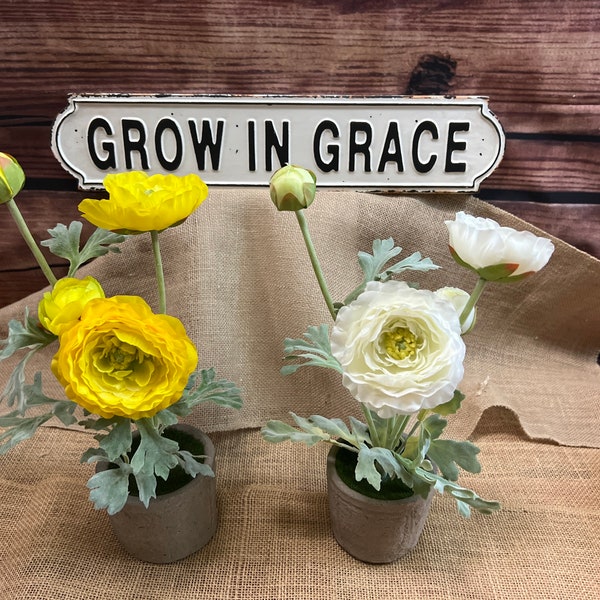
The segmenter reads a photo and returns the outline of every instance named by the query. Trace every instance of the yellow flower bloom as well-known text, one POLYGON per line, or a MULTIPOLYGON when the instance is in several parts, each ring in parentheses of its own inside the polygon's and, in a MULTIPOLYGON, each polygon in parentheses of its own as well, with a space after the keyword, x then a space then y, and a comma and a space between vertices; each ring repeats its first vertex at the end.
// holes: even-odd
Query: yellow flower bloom
POLYGON ((115 232, 127 234, 137 234, 152 231, 160 231, 182 223, 198 208, 208 195, 208 188, 201 178, 194 174, 183 176, 157 174, 150 176, 143 172, 134 171, 107 175, 104 179, 104 186, 109 194, 109 199, 98 200, 84 199, 78 207, 83 217, 95 226, 115 232))
POLYGON ((45 293, 38 306, 38 317, 42 326, 47 330, 56 335, 60 335, 65 329, 73 325, 80 317, 84 307, 90 300, 105 297, 104 292, 99 282, 89 275, 83 279, 71 278, 64 278, 59 280, 51 291, 45 293))
POLYGON ((60 336, 60 347, 52 362, 52 371, 65 389, 66 396, 92 413, 107 418, 118 416, 134 419, 150 417, 178 401, 198 360, 197 352, 180 321, 168 315, 154 314, 144 300, 137 296, 116 296, 112 298, 92 300, 85 307, 79 321, 60 336))

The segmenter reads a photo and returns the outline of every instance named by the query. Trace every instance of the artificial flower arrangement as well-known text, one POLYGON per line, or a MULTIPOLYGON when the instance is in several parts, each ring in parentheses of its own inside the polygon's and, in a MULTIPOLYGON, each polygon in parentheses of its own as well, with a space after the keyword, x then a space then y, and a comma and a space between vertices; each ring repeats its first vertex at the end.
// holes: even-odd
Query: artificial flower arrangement
POLYGON ((209 195, 206 184, 196 175, 177 176, 131 172, 106 175, 103 183, 110 198, 101 200, 84 199, 78 207, 85 219, 98 228, 80 248, 81 221, 49 229, 51 238, 40 243, 57 256, 69 261, 68 276, 57 280, 29 231, 14 199, 25 183, 25 174, 13 156, 0 152, 0 203, 5 204, 51 285, 39 303, 36 317, 26 311, 24 321, 11 320, 7 338, 1 342, 0 361, 20 351, 27 351, 14 370, 0 398, 15 409, 0 418, 0 454, 4 454, 20 442, 33 436, 39 426, 55 417, 67 427, 76 423, 94 432, 99 446, 88 449, 81 458, 82 463, 109 462, 112 468, 96 472, 87 483, 94 506, 113 515, 122 509, 131 493, 137 495, 146 508, 172 474, 182 483, 199 475, 214 476, 211 467, 203 462, 205 455, 184 449, 170 428, 202 402, 211 401, 225 407, 240 408, 240 390, 230 381, 217 379, 213 369, 197 370, 198 354, 181 321, 166 313, 166 290, 159 243, 159 232, 183 223, 209 195), (75 276, 80 266, 97 256, 120 252, 118 245, 132 235, 150 233, 158 284, 159 310, 156 314, 141 296, 125 295, 106 297, 100 283, 90 276, 80 279, 75 276), (49 367, 64 389, 67 399, 53 399, 43 393, 41 374, 36 372, 32 383, 26 383, 25 368, 34 353, 58 341, 58 347, 49 367))
POLYGON ((311 240, 304 211, 313 201, 316 191, 316 176, 310 171, 290 164, 274 174, 270 184, 271 199, 279 211, 293 211, 297 217, 317 280, 333 321, 331 332, 327 325, 309 327, 303 338, 284 340, 285 359, 293 362, 282 367, 282 374, 292 374, 305 365, 332 369, 341 375, 343 384, 360 404, 365 423, 351 416, 348 421, 316 415, 307 418, 291 413, 295 426, 276 420, 269 421, 260 433, 267 441, 277 443, 285 441, 302 442, 310 446, 322 441, 343 448, 351 458, 350 480, 345 482, 364 495, 383 499, 387 489, 394 498, 415 495, 427 498, 432 488, 453 497, 462 516, 469 516, 472 508, 487 515, 500 508, 499 503, 484 499, 457 483, 460 468, 472 473, 480 473, 479 450, 472 442, 449 440, 442 437, 449 416, 458 411, 465 397, 458 389, 464 374, 463 362, 466 350, 462 336, 474 327, 477 303, 487 282, 509 283, 520 280, 536 272, 547 263, 554 249, 552 242, 528 232, 502 227, 494 221, 458 212, 454 221, 446 221, 451 254, 458 263, 476 273, 478 277, 473 293, 450 287, 429 291, 391 277, 413 271, 425 272, 439 267, 418 252, 397 262, 390 262, 402 252, 391 239, 373 241, 372 254, 360 251, 357 258, 364 277, 342 302, 333 302, 311 240))

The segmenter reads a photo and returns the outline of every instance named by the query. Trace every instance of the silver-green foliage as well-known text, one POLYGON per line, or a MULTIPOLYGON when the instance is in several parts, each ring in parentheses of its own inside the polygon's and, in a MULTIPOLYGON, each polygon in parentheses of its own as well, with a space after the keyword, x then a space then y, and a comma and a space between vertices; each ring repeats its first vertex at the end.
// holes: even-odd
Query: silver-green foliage
POLYGON ((114 514, 122 509, 128 497, 130 476, 134 477, 139 493, 139 499, 147 507, 151 499, 156 497, 157 478, 167 479, 171 470, 179 465, 190 477, 215 475, 210 467, 203 462, 204 456, 193 455, 188 451, 180 448, 177 442, 163 435, 166 428, 177 423, 179 417, 188 415, 195 406, 202 402, 212 402, 225 407, 240 408, 242 403, 240 390, 230 381, 217 378, 213 368, 195 372, 191 377, 180 400, 152 417, 132 421, 141 437, 137 449, 132 453, 133 436, 130 419, 115 417, 108 419, 92 417, 80 422, 85 427, 99 432, 95 437, 99 443, 97 448, 90 448, 83 455, 80 461, 89 463, 100 462, 112 463, 112 468, 95 473, 89 480, 90 498, 97 509, 106 509, 109 514, 114 514))
POLYGON ((440 268, 429 258, 423 258, 420 252, 416 252, 409 256, 391 265, 387 264, 402 252, 402 248, 395 245, 392 237, 384 240, 377 239, 372 242, 372 254, 362 251, 358 253, 358 261, 363 273, 363 278, 361 282, 345 299, 343 304, 347 305, 358 297, 364 290, 369 281, 377 281, 384 282, 389 280, 393 276, 408 271, 417 271, 424 272, 440 268))
MULTIPOLYGON (((471 473, 478 473, 481 467, 476 457, 480 450, 469 441, 458 442, 439 438, 448 422, 437 414, 424 415, 427 411, 423 411, 415 417, 416 423, 412 428, 413 434, 407 437, 401 432, 397 445, 394 441, 389 447, 378 446, 373 442, 369 428, 363 423, 350 416, 349 427, 340 419, 330 419, 317 415, 306 418, 291 413, 295 426, 276 420, 269 421, 261 431, 263 438, 273 444, 286 441, 301 442, 311 446, 319 442, 327 442, 358 453, 355 474, 356 481, 366 480, 375 490, 380 490, 384 478, 399 479, 416 494, 426 497, 432 487, 440 493, 446 492, 456 500, 459 513, 464 516, 469 516, 471 507, 483 513, 490 513, 500 508, 497 502, 485 500, 472 491, 457 484, 459 467, 471 473)), ((410 424, 410 420, 397 416, 404 422, 405 429, 410 424)), ((387 428, 387 420, 381 420, 387 428)))
POLYGON ((57 224, 53 229, 49 229, 50 239, 42 241, 41 245, 49 248, 51 252, 57 256, 68 260, 70 265, 67 276, 72 278, 82 264, 94 258, 105 255, 109 252, 120 253, 119 244, 126 240, 128 236, 97 228, 80 250, 80 239, 82 228, 82 223, 74 220, 68 227, 63 224, 57 224))
POLYGON ((178 417, 188 415, 195 406, 202 402, 212 402, 225 407, 240 408, 242 403, 240 390, 230 381, 216 378, 214 369, 195 371, 179 401, 150 418, 134 420, 116 416, 109 419, 86 414, 85 418, 78 420, 74 415, 77 404, 69 400, 57 400, 46 396, 42 390, 41 373, 35 373, 33 385, 24 384, 22 394, 25 400, 19 409, 0 417, 0 428, 5 429, 0 435, 0 454, 6 453, 17 444, 33 436, 39 426, 56 416, 66 426, 76 423, 85 428, 97 432, 95 436, 99 446, 88 449, 81 458, 81 462, 93 463, 98 461, 112 463, 113 468, 98 472, 89 479, 90 498, 98 509, 106 508, 109 514, 115 514, 125 505, 129 492, 129 475, 134 476, 139 492, 140 499, 147 507, 151 498, 156 497, 157 476, 166 480, 171 470, 178 465, 192 478, 199 474, 209 476, 214 475, 210 466, 203 463, 204 456, 195 456, 186 450, 180 449, 177 442, 163 436, 165 428, 178 422, 178 417), (135 453, 131 454, 133 437, 132 432, 132 422, 140 435, 140 443, 135 453), (27 411, 42 406, 47 407, 47 412, 28 417, 27 411))

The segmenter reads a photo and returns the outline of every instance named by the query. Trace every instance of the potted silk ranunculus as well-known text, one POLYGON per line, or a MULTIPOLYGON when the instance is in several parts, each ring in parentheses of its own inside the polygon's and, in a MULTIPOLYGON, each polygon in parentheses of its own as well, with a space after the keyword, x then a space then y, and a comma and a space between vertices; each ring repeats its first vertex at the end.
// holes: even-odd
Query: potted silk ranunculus
POLYGON ((110 198, 102 200, 84 199, 78 207, 86 219, 98 228, 81 248, 81 221, 49 229, 50 238, 41 244, 70 264, 67 276, 57 280, 29 232, 14 199, 24 184, 24 174, 14 158, 0 153, 0 199, 7 207, 52 286, 38 304, 36 317, 26 312, 23 322, 11 320, 7 338, 2 341, 0 361, 24 351, 0 398, 13 410, 0 418, 0 454, 32 436, 39 426, 54 418, 67 426, 76 424, 94 432, 98 444, 84 452, 81 462, 96 463, 96 471, 87 482, 95 508, 107 510, 116 535, 126 550, 140 559, 152 562, 172 562, 197 551, 211 539, 217 526, 213 443, 202 431, 178 421, 202 402, 213 401, 222 406, 240 408, 240 392, 233 383, 217 378, 213 369, 198 369, 198 354, 181 321, 166 313, 166 292, 159 243, 159 232, 182 223, 207 198, 208 188, 198 176, 153 175, 137 172, 106 175, 104 184, 110 198), (127 236, 147 233, 151 235, 159 294, 158 309, 156 313, 142 297, 130 294, 106 297, 100 283, 92 277, 77 278, 78 267, 91 259, 118 250, 127 236), (48 367, 63 387, 66 398, 50 398, 43 392, 41 372, 35 374, 31 383, 26 383, 25 367, 33 354, 55 343, 58 347, 48 367))
POLYGON ((448 416, 458 411, 465 396, 458 390, 464 371, 465 344, 462 336, 475 325, 475 305, 488 281, 512 282, 535 272, 547 263, 554 249, 550 240, 499 226, 496 222, 458 213, 455 221, 447 221, 452 255, 460 263, 480 275, 472 295, 454 286, 430 291, 391 278, 412 271, 427 271, 438 267, 418 253, 393 263, 402 250, 390 239, 374 241, 372 253, 360 252, 357 258, 364 277, 341 303, 332 300, 309 234, 304 209, 312 203, 316 190, 315 174, 299 167, 286 166, 272 176, 270 194, 277 208, 296 213, 319 285, 334 323, 331 329, 326 325, 309 327, 303 338, 285 339, 284 357, 292 362, 281 369, 287 375, 304 366, 320 366, 340 372, 343 384, 360 404, 365 420, 291 415, 295 425, 272 420, 260 432, 268 442, 299 441, 311 446, 321 441, 331 445, 327 463, 328 496, 333 534, 341 546, 359 560, 374 563, 392 562, 412 549, 419 540, 434 491, 454 497, 460 515, 469 516, 472 509, 488 515, 500 508, 497 502, 484 499, 457 483, 460 468, 472 473, 479 473, 478 448, 471 442, 443 438, 448 416))

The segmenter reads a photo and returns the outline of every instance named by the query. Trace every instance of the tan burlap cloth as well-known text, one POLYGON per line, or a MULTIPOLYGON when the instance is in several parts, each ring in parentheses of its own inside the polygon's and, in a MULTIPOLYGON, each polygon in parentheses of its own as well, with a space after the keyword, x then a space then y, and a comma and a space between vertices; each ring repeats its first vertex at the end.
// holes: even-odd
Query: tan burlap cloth
MULTIPOLYGON (((214 190, 192 219, 161 236, 168 288, 168 311, 182 319, 198 346, 202 365, 216 367, 219 375, 236 381, 244 390, 245 407, 238 412, 201 406, 189 420, 211 433, 217 447, 220 526, 215 539, 202 551, 173 565, 159 566, 137 562, 123 552, 111 533, 106 513, 94 511, 84 487, 93 467, 79 465, 80 454, 93 443, 91 433, 47 427, 0 460, 0 599, 7 599, 289 599, 506 598, 567 599, 600 597, 600 369, 596 361, 600 346, 600 262, 559 241, 550 264, 536 276, 517 284, 489 286, 480 302, 478 328, 468 336, 464 408, 453 418, 449 434, 472 438, 481 448, 482 474, 462 476, 461 482, 504 506, 499 514, 460 519, 451 500, 437 496, 420 543, 409 556, 390 566, 370 566, 357 562, 338 547, 329 530, 324 471, 326 448, 266 444, 256 429, 270 418, 286 418, 287 412, 341 416, 360 413, 333 372, 310 368, 288 377, 280 376, 282 341, 328 319, 294 216, 275 211, 265 189, 253 190, 214 190)), ((510 227, 534 229, 510 215, 468 196, 385 197, 349 192, 321 192, 306 215, 334 298, 340 299, 360 281, 356 252, 370 249, 373 238, 393 237, 407 255, 419 249, 444 268, 415 278, 429 289, 453 284, 471 290, 475 277, 454 264, 447 251, 444 221, 459 210, 493 218, 510 227)), ((84 270, 100 279, 108 293, 139 293, 157 306, 149 239, 141 235, 127 242, 122 255, 102 257, 84 270)), ((0 311, 1 336, 10 318, 21 318, 25 305, 36 306, 39 293, 0 311)), ((48 393, 61 394, 48 369, 49 352, 33 368, 43 368, 48 393)), ((5 381, 12 365, 0 365, 0 383, 5 381)))

